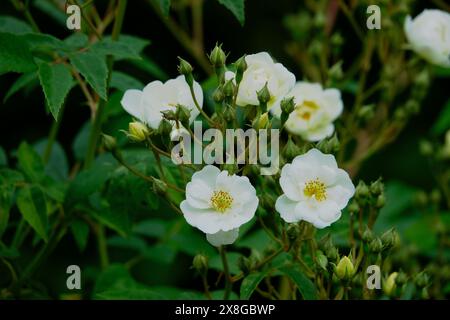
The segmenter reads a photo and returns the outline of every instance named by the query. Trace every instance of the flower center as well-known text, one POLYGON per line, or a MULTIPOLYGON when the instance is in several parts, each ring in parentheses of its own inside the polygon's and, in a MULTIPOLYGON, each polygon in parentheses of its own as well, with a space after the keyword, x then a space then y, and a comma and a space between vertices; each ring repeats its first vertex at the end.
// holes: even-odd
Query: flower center
POLYGON ((296 112, 297 112, 297 116, 302 119, 308 121, 311 117, 314 112, 319 109, 319 107, 314 101, 306 100, 301 104, 297 105, 296 112))
POLYGON ((212 196, 210 200, 211 202, 212 207, 217 211, 223 213, 230 208, 231 208, 233 202, 233 198, 232 197, 228 192, 219 190, 221 191, 214 191, 212 196))
POLYGON ((326 187, 324 183, 318 179, 313 179, 315 180, 311 180, 306 183, 303 191, 305 196, 309 197, 314 197, 317 201, 321 201, 326 200, 327 196, 326 191, 326 187))

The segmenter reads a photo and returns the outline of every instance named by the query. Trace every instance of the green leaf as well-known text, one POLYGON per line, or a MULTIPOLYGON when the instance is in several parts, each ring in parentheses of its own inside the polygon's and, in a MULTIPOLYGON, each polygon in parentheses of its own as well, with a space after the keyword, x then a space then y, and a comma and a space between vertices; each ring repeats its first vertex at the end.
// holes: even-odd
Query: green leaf
POLYGON ((47 227, 48 223, 46 202, 45 195, 39 187, 35 186, 28 186, 21 189, 18 194, 17 199, 17 205, 23 217, 37 233, 38 235, 46 241, 48 240, 47 233, 47 227))
POLYGON ((88 46, 89 44, 89 37, 84 33, 80 32, 76 32, 65 38, 63 42, 71 49, 74 50, 78 50, 88 46))
POLYGON ((13 181, 10 181, 7 176, 6 176, 0 172, 0 238, 1 238, 8 225, 9 218, 10 214, 10 210, 12 206, 13 202, 14 189, 15 189, 13 181))
POLYGON ((46 14, 62 26, 66 27, 66 22, 67 16, 64 11, 61 11, 56 4, 51 1, 45 0, 34 0, 33 2, 33 6, 37 8, 41 11, 46 14))
POLYGON ((71 55, 70 56, 70 60, 72 64, 83 76, 89 84, 99 95, 102 99, 107 100, 107 84, 108 70, 105 56, 103 55, 88 51, 86 51, 71 55))
POLYGON ((67 50, 65 43, 59 39, 49 34, 37 33, 31 33, 20 36, 20 39, 24 40, 32 50, 67 50))
POLYGON ((146 56, 139 60, 131 60, 130 63, 134 65, 140 69, 146 72, 157 79, 163 81, 169 79, 169 75, 162 69, 150 58, 146 56))
POLYGON ((243 26, 245 22, 245 7, 244 0, 218 0, 221 4, 225 6, 228 10, 230 10, 240 23, 243 26))
POLYGON ((3 100, 4 103, 13 95, 30 84, 34 82, 38 79, 37 73, 35 72, 30 72, 32 73, 27 73, 22 75, 15 81, 6 94, 3 100))
POLYGON ((171 1, 172 0, 153 0, 159 7, 164 16, 168 16, 170 11, 171 1))
POLYGON ((10 33, 15 34, 24 34, 33 32, 32 28, 26 23, 25 22, 14 17, 8 16, 0 16, 0 32, 10 33))
POLYGON ((103 55, 113 55, 116 60, 127 59, 141 59, 140 55, 142 50, 151 42, 134 36, 126 35, 121 35, 118 40, 114 40, 110 37, 106 37, 99 41, 94 44, 90 49, 90 51, 103 55))
POLYGON ((0 75, 8 72, 12 72, 25 73, 30 72, 36 69, 34 61, 28 45, 21 37, 8 33, 0 33, 0 75))
POLYGON ((58 120, 58 117, 60 109, 63 104, 66 97, 73 85, 70 69, 65 64, 57 64, 42 62, 38 64, 38 73, 48 106, 55 120, 58 120))
POLYGON ((70 226, 71 231, 74 237, 76 243, 81 253, 85 250, 87 243, 89 235, 89 226, 83 221, 79 219, 75 220, 74 220, 70 226))
POLYGON ((289 267, 284 267, 279 270, 287 275, 297 286, 297 287, 304 300, 317 300, 317 290, 313 282, 305 275, 298 268, 298 266, 291 266, 289 267))
POLYGON ((140 222, 133 227, 133 233, 144 236, 154 238, 161 238, 166 235, 168 231, 170 226, 170 222, 166 220, 160 219, 149 219, 140 222))
POLYGON ((19 167, 23 172, 31 181, 35 182, 39 182, 45 179, 45 168, 42 160, 38 153, 29 145, 24 141, 19 147, 17 155, 18 159, 19 167))
POLYGON ((445 132, 449 129, 450 129, 450 100, 448 100, 439 115, 437 119, 432 128, 432 133, 436 135, 439 135, 445 132))
POLYGON ((5 152, 3 148, 0 145, 0 166, 7 166, 8 162, 7 164, 7 157, 5 152))
POLYGON ((261 281, 263 280, 267 273, 263 272, 256 272, 258 273, 254 273, 250 274, 244 278, 241 284, 240 291, 240 299, 244 300, 248 300, 256 289, 261 281))
POLYGON ((133 77, 126 74, 118 71, 114 71, 112 74, 111 82, 110 87, 113 88, 117 89, 121 91, 125 91, 129 89, 137 89, 142 90, 144 86, 142 82, 138 80, 133 77))

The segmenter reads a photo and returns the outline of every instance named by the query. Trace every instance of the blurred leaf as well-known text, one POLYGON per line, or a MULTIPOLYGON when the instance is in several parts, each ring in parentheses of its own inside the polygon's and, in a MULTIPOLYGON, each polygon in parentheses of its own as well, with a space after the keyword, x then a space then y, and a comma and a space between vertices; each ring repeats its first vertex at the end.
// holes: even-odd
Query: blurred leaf
POLYGON ((442 67, 434 66, 434 73, 436 76, 445 78, 450 77, 450 69, 442 67))
POLYGON ((34 182, 38 182, 42 181, 45 177, 45 168, 42 160, 38 153, 29 145, 25 141, 19 145, 18 154, 17 152, 19 167, 29 179, 34 182))
POLYGON ((33 2, 33 6, 37 8, 41 11, 46 14, 59 24, 65 27, 67 18, 66 14, 57 7, 57 6, 58 5, 51 1, 45 0, 34 0, 33 2))
POLYGON ((19 77, 13 84, 9 89, 5 96, 3 100, 4 103, 13 95, 33 82, 35 82, 38 78, 37 74, 36 72, 32 72, 30 73, 26 73, 20 76, 19 77))
POLYGON ((24 34, 33 32, 32 28, 28 24, 23 21, 11 16, 0 16, 0 32, 10 33, 15 34, 24 34))
MULTIPOLYGON (((58 181, 64 181, 68 178, 69 170, 69 165, 67 157, 65 152, 62 146, 56 141, 53 144, 51 152, 48 160, 45 166, 45 171, 48 176, 58 181)), ((35 149, 42 158, 43 156, 48 144, 48 139, 43 139, 34 144, 35 149)))
POLYGON ((122 265, 111 265, 106 270, 101 273, 96 282, 93 295, 93 299, 120 300, 124 299, 129 300, 141 300, 162 299, 165 297, 158 292, 136 282, 122 265))
POLYGON ((145 258, 161 263, 166 264, 171 264, 174 260, 176 256, 176 250, 172 247, 168 245, 163 243, 159 243, 159 244, 152 245, 145 248, 145 249, 142 253, 145 258))
POLYGON ((432 133, 436 135, 439 135, 445 132, 449 129, 450 129, 450 100, 448 100, 445 105, 442 109, 439 115, 432 128, 432 133))
POLYGON ((183 225, 179 232, 175 233, 168 239, 168 243, 171 244, 180 251, 188 255, 193 256, 200 253, 205 254, 209 256, 213 256, 217 254, 215 249, 208 243, 204 234, 198 231, 187 225, 183 225))
POLYGON ((3 148, 0 145, 0 166, 7 166, 8 162, 7 164, 7 157, 5 152, 3 148))
POLYGON ((89 227, 86 222, 83 221, 83 220, 77 219, 71 223, 70 228, 73 235, 76 243, 81 253, 85 250, 88 241, 89 233, 89 227))
POLYGON ((144 236, 155 238, 161 238, 168 233, 169 226, 170 222, 166 220, 160 219, 150 219, 139 222, 133 228, 133 233, 144 236))
POLYGON ((284 267, 279 270, 287 275, 296 285, 304 300, 317 300, 317 290, 313 282, 303 273, 298 269, 300 267, 293 265, 289 267, 284 267))
POLYGON ((91 121, 86 121, 79 131, 75 137, 72 148, 75 157, 78 161, 82 161, 84 158, 87 152, 88 144, 89 140, 89 136, 91 129, 91 121))
POLYGON ((261 252, 262 252, 273 242, 272 240, 267 234, 264 230, 260 229, 258 230, 253 232, 248 235, 247 235, 242 239, 237 242, 236 243, 236 247, 247 248, 261 252))
MULTIPOLYGON (((211 294, 213 300, 222 300, 224 296, 225 290, 214 290, 216 291, 212 291, 211 294)), ((239 297, 236 293, 232 291, 230 294, 230 300, 239 300, 239 297)))
MULTIPOLYGON (((238 261, 241 254, 240 254, 236 252, 227 252, 227 257, 229 268, 229 270, 232 275, 236 275, 240 273, 240 270, 238 266, 238 261)), ((220 271, 223 271, 223 264, 220 255, 216 252, 213 256, 209 255, 209 264, 210 268, 220 271)))
POLYGON ((35 70, 36 66, 34 62, 33 57, 30 51, 27 43, 19 36, 14 35, 9 33, 0 33, 0 75, 9 72, 27 73, 35 70))
POLYGON ((240 291, 240 299, 243 300, 248 300, 256 289, 261 281, 265 278, 266 274, 265 272, 259 272, 255 273, 252 273, 245 277, 242 282, 241 284, 240 291))
POLYGON ((70 60, 72 64, 83 76, 89 84, 99 95, 102 99, 107 100, 107 84, 108 70, 105 56, 91 51, 86 51, 75 54, 70 55, 70 60))
POLYGON ((168 16, 170 11, 171 1, 172 0, 151 0, 154 1, 158 6, 159 4, 159 7, 164 16, 168 16))
POLYGON ((144 55, 143 59, 139 60, 131 60, 130 63, 134 65, 140 69, 147 72, 150 75, 154 77, 158 80, 164 81, 168 79, 169 79, 169 75, 154 62, 150 57, 144 55))
POLYGON ((27 186, 19 190, 17 198, 17 205, 23 217, 37 233, 41 237, 47 242, 48 238, 47 233, 48 218, 47 217, 47 209, 45 195, 39 187, 35 186, 27 186))
POLYGON ((245 25, 245 4, 244 0, 218 0, 221 4, 225 6, 228 10, 230 10, 243 27, 244 23, 245 25))
POLYGON ((14 186, 14 181, 10 181, 7 176, 2 173, 5 171, 1 171, 0 174, 0 240, 7 227, 10 215, 10 210, 13 204, 14 186))
POLYGON ((416 246, 421 252, 426 253, 430 253, 437 248, 438 244, 438 240, 435 228, 437 224, 426 216, 422 216, 407 227, 403 233, 404 238, 405 238, 416 246))
POLYGON ((38 64, 38 74, 46 99, 47 103, 54 118, 57 122, 60 109, 63 104, 66 97, 73 85, 72 76, 69 68, 63 64, 58 64, 42 62, 38 64))
POLYGON ((129 89, 135 89, 142 90, 144 86, 143 83, 133 77, 121 72, 117 71, 113 71, 111 81, 110 87, 113 88, 117 89, 121 91, 125 91, 129 89))

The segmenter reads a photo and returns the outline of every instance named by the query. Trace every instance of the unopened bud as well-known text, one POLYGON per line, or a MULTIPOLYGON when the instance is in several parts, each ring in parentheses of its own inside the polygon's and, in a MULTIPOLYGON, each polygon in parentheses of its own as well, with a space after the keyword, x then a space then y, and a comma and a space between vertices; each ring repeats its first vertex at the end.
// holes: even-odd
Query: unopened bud
POLYGON ((282 151, 284 156, 289 160, 293 159, 294 158, 301 153, 301 149, 294 143, 291 137, 289 137, 287 142, 285 146, 282 151))
POLYGON ((247 68, 246 56, 244 55, 235 62, 234 64, 236 68, 236 82, 239 83, 240 83, 243 77, 243 75, 247 68))
POLYGON ((269 119, 268 112, 263 113, 260 117, 255 119, 253 122, 252 127, 257 130, 266 128, 269 122, 269 119))
POLYGON ((381 178, 380 178, 375 181, 371 183, 370 188, 370 192, 375 195, 379 195, 383 193, 384 189, 384 185, 381 178))
POLYGON ((159 195, 165 195, 167 192, 168 187, 166 183, 160 179, 154 178, 153 181, 153 192, 159 195))
POLYGON ((316 261, 319 267, 326 271, 327 270, 328 260, 326 256, 320 251, 317 251, 316 254, 316 261))
POLYGON ((342 280, 348 280, 352 278, 355 272, 354 266, 351 260, 346 256, 345 256, 340 259, 340 260, 337 266, 336 265, 335 273, 338 278, 342 280))
POLYGON ((375 204, 378 209, 382 208, 382 206, 383 208, 386 202, 386 199, 384 195, 385 194, 380 194, 377 198, 376 203, 377 204, 375 204))
POLYGON ((360 210, 360 208, 359 204, 355 201, 351 201, 351 202, 348 207, 348 211, 353 214, 357 214, 360 210))
POLYGON ((185 79, 189 86, 192 87, 193 85, 194 80, 192 74, 193 68, 190 63, 180 57, 178 57, 179 61, 178 70, 179 73, 185 76, 185 79))
POLYGON ((372 230, 370 230, 367 226, 366 228, 362 235, 362 240, 366 243, 370 243, 374 238, 374 236, 372 230))
POLYGON ((178 121, 180 121, 183 126, 188 127, 189 125, 191 113, 190 109, 182 105, 177 105, 176 109, 176 113, 178 121))
POLYGON ((400 271, 395 279, 396 284, 400 286, 405 284, 407 281, 407 276, 404 272, 400 271))
POLYGON ((370 191, 368 187, 364 182, 365 181, 360 180, 356 188, 355 195, 356 198, 362 199, 366 198, 369 194, 369 190, 370 191))
POLYGON ((422 288, 426 287, 429 283, 429 278, 428 274, 424 271, 423 271, 416 275, 416 276, 414 280, 417 286, 421 288, 422 288))
POLYGON ((399 243, 400 239, 399 238, 398 232, 393 228, 391 228, 391 229, 387 231, 381 236, 381 240, 384 248, 391 248, 396 247, 399 243))
POLYGON ((393 295, 394 290, 396 287, 396 279, 398 275, 398 273, 396 272, 392 272, 394 273, 391 273, 383 284, 383 291, 387 296, 391 296, 392 293, 393 295))
POLYGON ((236 87, 232 79, 228 80, 227 80, 223 86, 223 93, 225 97, 233 97, 235 93, 236 87))
POLYGON ((364 105, 358 110, 357 115, 358 119, 365 123, 369 121, 374 117, 375 113, 374 108, 376 106, 372 105, 364 105))
POLYGON ((294 111, 295 106, 295 102, 294 97, 285 97, 287 98, 283 98, 280 104, 280 105, 282 112, 288 115, 294 111))
POLYGON ((372 252, 377 253, 381 252, 383 248, 383 244, 380 238, 374 238, 369 244, 369 250, 372 252))
POLYGON ((116 151, 117 147, 117 139, 112 136, 106 134, 102 134, 102 141, 104 146, 106 150, 112 152, 116 151))
POLYGON ((172 131, 173 127, 167 120, 163 119, 160 124, 158 128, 158 133, 162 135, 162 136, 169 135, 172 131))
POLYGON ((209 55, 209 59, 211 63, 215 68, 219 68, 224 66, 226 62, 226 55, 224 51, 222 49, 222 44, 218 45, 217 43, 216 45, 209 55))
POLYGON ((213 95, 213 99, 216 103, 220 103, 224 100, 225 96, 223 92, 222 87, 218 87, 214 92, 213 95))
POLYGON ((208 258, 205 256, 201 254, 198 254, 194 257, 193 262, 193 266, 196 271, 200 273, 199 274, 205 275, 208 269, 208 258))
MULTIPOLYGON (((270 101, 271 97, 267 84, 267 81, 266 83, 257 93, 258 100, 262 106, 266 106, 269 101, 270 101)), ((265 112, 267 110, 262 110, 262 112, 265 112)))
POLYGON ((298 224, 294 223, 290 223, 292 224, 289 224, 286 231, 288 236, 290 240, 296 240, 300 233, 300 230, 298 224))
POLYGON ((127 135, 131 140, 137 142, 141 142, 146 140, 149 134, 149 130, 147 126, 144 124, 140 122, 136 121, 129 123, 129 129, 127 135))

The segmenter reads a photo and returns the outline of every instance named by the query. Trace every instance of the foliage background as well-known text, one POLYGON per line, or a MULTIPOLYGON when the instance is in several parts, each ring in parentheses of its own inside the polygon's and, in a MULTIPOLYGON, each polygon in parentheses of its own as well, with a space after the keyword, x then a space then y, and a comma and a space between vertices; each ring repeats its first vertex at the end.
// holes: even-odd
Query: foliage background
MULTIPOLYGON (((81 250, 70 232, 60 242, 53 253, 45 260, 35 277, 30 280, 30 291, 22 293, 22 297, 37 298, 114 298, 125 285, 129 298, 140 298, 141 291, 128 289, 145 285, 156 297, 173 298, 201 296, 201 283, 191 268, 193 255, 199 252, 207 253, 212 268, 220 271, 221 266, 218 254, 203 238, 201 234, 176 217, 169 207, 152 195, 148 187, 122 169, 114 169, 113 173, 120 176, 108 188, 117 197, 117 206, 141 223, 135 224, 127 239, 108 229, 109 261, 117 263, 105 273, 100 273, 95 235, 88 233, 86 247, 81 250), (83 289, 74 293, 66 289, 66 267, 71 264, 81 265, 83 273, 83 289), (127 182, 136 186, 135 194, 124 194, 127 182), (123 281, 111 291, 106 290, 110 284, 119 278, 123 281), (125 274, 127 265, 135 281, 125 274), (137 252, 141 252, 139 259, 133 260, 137 252), (107 296, 94 296, 105 291, 107 296)), ((421 190, 428 194, 438 187, 435 180, 436 166, 420 153, 420 141, 427 138, 437 144, 443 144, 443 135, 433 135, 431 131, 445 105, 449 103, 450 73, 439 70, 439 75, 434 80, 418 114, 411 118, 406 127, 396 140, 366 161, 354 180, 372 181, 382 176, 387 185, 387 203, 381 214, 376 229, 380 232, 394 226, 400 230, 405 249, 415 251, 417 261, 434 262, 436 258, 438 243, 433 225, 424 222, 429 208, 416 205, 417 192, 421 190)), ((245 53, 267 51, 301 79, 302 70, 289 53, 288 47, 294 40, 287 26, 287 17, 306 10, 307 4, 300 1, 245 0, 245 23, 242 27, 234 16, 216 1, 206 0, 204 4, 204 48, 211 49, 219 40, 230 53, 229 61, 234 61, 245 53)), ((168 79, 176 76, 177 56, 191 57, 167 29, 146 1, 129 1, 122 32, 152 41, 142 54, 159 70, 148 73, 126 61, 119 61, 114 68, 131 75, 144 84, 156 79, 168 79)), ((0 102, 0 145, 8 156, 8 163, 13 167, 16 162, 17 148, 23 140, 41 150, 53 120, 45 110, 44 96, 41 88, 37 85, 20 92, 4 102, 0 102)), ((66 182, 84 147, 82 128, 90 121, 90 110, 80 102, 85 99, 78 88, 71 91, 67 99, 63 120, 47 171, 58 180, 66 182)), ((30 1, 33 15, 43 32, 63 39, 72 33, 34 5, 37 1, 30 1)), ((118 137, 122 144, 126 141, 118 129, 125 129, 130 118, 118 107, 118 93, 111 103, 114 112, 104 126, 104 131, 118 137)), ((268 239, 250 230, 248 235, 241 237, 234 252, 249 253, 251 248, 263 251, 268 239)), ((30 234, 15 263, 25 265, 34 256, 40 243, 30 234)), ((347 44, 353 43, 357 39, 344 15, 339 15, 337 23, 347 44)), ((10 242, 20 217, 17 207, 11 210, 10 225, 2 240, 5 244, 10 242)), ((7 74, 0 77, 1 100, 16 78, 17 74, 7 74)), ((344 51, 344 65, 352 63, 361 48, 346 44, 344 51)), ((0 15, 22 17, 7 0, 0 3, 0 15)), ((129 159, 151 172, 151 163, 137 150, 129 159)), ((0 288, 11 281, 3 264, 0 268, 0 288)), ((428 1, 416 1, 412 7, 414 16, 429 5, 428 1)), ((238 253, 231 252, 229 259, 233 273, 238 273, 237 264, 238 253)), ((450 290, 448 283, 443 282, 436 297, 448 297, 450 290)), ((205 80, 209 77, 194 63, 197 79, 205 80)), ((111 168, 98 168, 95 173, 96 178, 110 173, 111 168)), ((95 1, 100 11, 106 7, 108 1, 95 1)), ((404 270, 416 261, 402 261, 404 270)), ((359 12, 359 21, 365 26, 364 12, 359 12)), ((190 1, 173 1, 174 8, 190 1)), ((445 263, 448 268, 449 249, 447 246, 445 263)))

